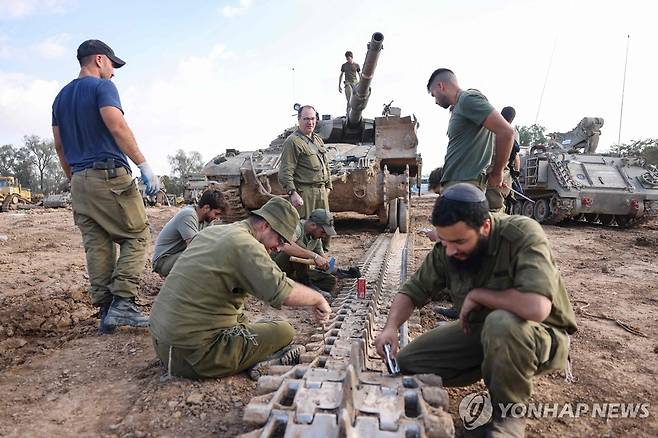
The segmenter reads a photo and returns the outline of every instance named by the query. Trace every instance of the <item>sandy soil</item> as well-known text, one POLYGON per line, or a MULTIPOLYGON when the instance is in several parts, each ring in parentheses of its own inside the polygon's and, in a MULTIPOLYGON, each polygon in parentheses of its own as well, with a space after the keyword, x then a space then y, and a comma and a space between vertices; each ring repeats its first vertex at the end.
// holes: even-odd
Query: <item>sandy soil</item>
MULTIPOLYGON (((123 329, 113 336, 100 336, 96 334, 97 310, 88 303, 84 253, 80 237, 69 210, 32 210, 23 212, 0 214, 0 401, 0 436, 58 436, 71 435, 116 437, 237 435, 250 429, 241 422, 244 405, 255 395, 255 384, 243 375, 219 380, 198 382, 181 379, 164 380, 153 351, 147 330, 123 329)), ((629 324, 646 334, 646 338, 626 332, 614 321, 578 314, 579 332, 574 336, 572 355, 576 381, 568 385, 559 374, 537 378, 533 401, 548 403, 606 402, 651 403, 649 418, 632 420, 587 418, 546 419, 529 421, 528 436, 655 436, 658 432, 657 322, 658 296, 658 226, 654 223, 630 231, 579 224, 546 227, 570 294, 578 307, 590 303, 583 312, 605 315, 629 324)), ((342 215, 336 223, 340 235, 332 243, 332 252, 344 266, 359 260, 381 229, 375 220, 342 215)), ((250 300, 247 311, 254 318, 281 316, 293 321, 297 330, 296 341, 304 343, 314 331, 314 323, 307 310, 276 310, 250 300)), ((416 242, 416 264, 432 246, 422 234, 433 201, 432 197, 415 198, 413 231, 416 242)), ((146 266, 138 302, 147 313, 163 281, 146 266)), ((174 208, 148 208, 153 237, 175 212, 174 208)), ((450 389, 451 411, 458 425, 457 405, 463 396, 484 386, 450 389)), ((422 312, 423 325, 431 328, 438 320, 429 307, 422 312)))

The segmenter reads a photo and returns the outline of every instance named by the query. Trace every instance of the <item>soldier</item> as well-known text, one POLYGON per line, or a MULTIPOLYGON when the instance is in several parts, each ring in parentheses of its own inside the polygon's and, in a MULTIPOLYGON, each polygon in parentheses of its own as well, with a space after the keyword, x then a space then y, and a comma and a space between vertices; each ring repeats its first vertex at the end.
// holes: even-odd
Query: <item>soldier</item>
POLYGON ((294 242, 283 246, 282 251, 273 256, 274 261, 292 279, 320 291, 328 299, 332 298, 330 293, 336 285, 336 277, 329 273, 321 271, 329 268, 329 261, 325 256, 321 239, 328 236, 335 236, 336 232, 333 226, 333 216, 324 209, 315 209, 311 214, 308 220, 301 220, 297 225, 294 242), (309 269, 308 265, 290 262, 290 256, 308 259, 312 259, 318 269, 309 269))
POLYGON ((182 208, 163 228, 159 234, 156 241, 152 263, 154 272, 158 273, 163 277, 167 276, 180 255, 198 233, 220 217, 220 215, 226 212, 227 206, 223 194, 218 189, 208 189, 203 193, 196 206, 190 206, 182 208))
MULTIPOLYGON (((441 183, 443 189, 460 182, 465 182, 475 185, 484 192, 487 186, 498 189, 505 189, 503 180, 508 158, 513 145, 513 129, 489 103, 484 95, 475 89, 461 90, 453 71, 441 67, 433 72, 427 84, 428 92, 434 97, 437 104, 446 109, 451 108, 451 113, 448 129, 449 142, 447 148, 441 183), (493 137, 495 133, 496 161, 492 163, 494 144, 493 137)), ((504 208, 502 196, 501 199, 491 199, 490 208, 497 211, 504 208)))
POLYGON ((288 321, 248 322, 244 314, 244 302, 249 294, 277 308, 283 306, 311 306, 317 319, 322 322, 328 319, 331 309, 321 294, 288 278, 274 263, 268 253, 280 249, 287 242, 293 242, 299 215, 287 200, 275 197, 244 220, 233 224, 212 226, 200 232, 181 255, 171 271, 155 301, 151 312, 150 329, 157 355, 168 368, 170 374, 194 379, 220 377, 238 373, 263 361, 278 357, 284 364, 292 364, 303 351, 303 347, 286 348, 293 338, 294 330, 288 321))
POLYGON ((339 78, 339 93, 342 93, 341 83, 344 75, 345 79, 344 83, 345 89, 345 95, 348 106, 350 101, 354 87, 361 79, 361 70, 359 64, 353 62, 353 53, 350 51, 346 51, 345 54, 346 62, 341 67, 341 72, 339 78), (358 80, 356 79, 358 74, 358 80))
MULTIPOLYGON (((317 119, 317 114, 314 108, 308 104, 299 108, 298 113, 298 129, 284 141, 278 177, 280 183, 288 195, 291 203, 298 211, 301 218, 308 219, 312 211, 319 208, 329 211, 328 197, 332 187, 326 149, 322 140, 314 131, 317 119)), ((324 248, 328 248, 327 241, 324 248)))
POLYGON ((397 353, 397 361, 404 374, 432 373, 441 376, 446 386, 466 386, 483 378, 489 390, 494 409, 494 421, 488 426, 491 437, 523 436, 525 426, 522 419, 501 418, 500 403, 526 403, 531 396, 532 376, 568 366, 569 335, 576 331, 575 316, 547 239, 540 225, 531 219, 522 216, 490 215, 485 195, 473 185, 460 183, 445 190, 434 206, 432 220, 441 241, 426 258, 416 273, 404 284, 392 303, 385 327, 376 340, 376 349, 384 358, 384 346, 389 343, 394 356, 398 348, 398 329, 411 315, 414 309, 427 305, 434 293, 447 289, 459 311, 459 321, 448 322, 419 336, 397 353))
POLYGON ((132 178, 128 158, 138 166, 149 196, 159 192, 159 182, 140 150, 132 132, 125 121, 117 88, 110 79, 114 76, 114 69, 122 67, 126 63, 116 56, 111 48, 100 40, 87 40, 78 47, 77 58, 81 67, 79 76, 63 88, 55 98, 52 108, 52 126, 55 146, 62 169, 70 180, 74 220, 81 232, 85 249, 92 304, 100 307, 100 333, 109 333, 117 326, 148 326, 148 318, 141 313, 134 302, 141 274, 144 268, 147 242, 150 236, 146 214, 140 193, 132 178), (119 244, 119 257, 116 257, 115 243, 119 244))

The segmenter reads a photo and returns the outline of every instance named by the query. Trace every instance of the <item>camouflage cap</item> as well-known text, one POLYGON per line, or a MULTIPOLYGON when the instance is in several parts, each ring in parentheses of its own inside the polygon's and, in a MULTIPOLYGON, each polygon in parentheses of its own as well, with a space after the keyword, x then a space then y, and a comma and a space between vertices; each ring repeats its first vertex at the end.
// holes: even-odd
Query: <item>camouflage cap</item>
POLYGON ((329 236, 335 236, 337 233, 334 227, 334 222, 333 217, 330 212, 324 209, 316 209, 311 212, 309 219, 310 220, 315 223, 322 226, 325 232, 329 236))
POLYGON ((283 237, 289 243, 295 241, 294 236, 296 227, 300 219, 299 215, 297 211, 290 202, 280 197, 274 197, 259 209, 252 211, 252 213, 266 220, 273 230, 283 237))

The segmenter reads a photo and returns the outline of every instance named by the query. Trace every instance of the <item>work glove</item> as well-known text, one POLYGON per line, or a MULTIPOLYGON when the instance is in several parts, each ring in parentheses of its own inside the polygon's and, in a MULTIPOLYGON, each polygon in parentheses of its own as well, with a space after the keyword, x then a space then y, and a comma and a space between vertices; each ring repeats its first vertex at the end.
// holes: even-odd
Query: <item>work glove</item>
POLYGON ((141 177, 145 186, 145 192, 148 196, 152 196, 156 194, 160 189, 160 183, 159 179, 153 172, 149 164, 145 161, 137 166, 141 173, 141 177))

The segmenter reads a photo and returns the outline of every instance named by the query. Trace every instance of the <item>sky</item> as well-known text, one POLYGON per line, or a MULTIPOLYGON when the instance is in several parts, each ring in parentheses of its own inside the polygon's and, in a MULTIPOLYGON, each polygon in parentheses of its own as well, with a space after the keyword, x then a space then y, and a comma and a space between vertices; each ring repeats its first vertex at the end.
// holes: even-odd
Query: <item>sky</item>
POLYGON ((114 81, 119 90, 125 115, 147 160, 159 174, 170 173, 167 157, 179 149, 200 152, 207 161, 230 147, 248 151, 266 147, 282 130, 295 124, 293 103, 312 104, 321 114, 344 115, 345 97, 338 93, 338 79, 346 50, 353 50, 355 62, 363 64, 367 43, 374 32, 384 33, 384 46, 372 84, 371 98, 364 115, 370 118, 380 115, 384 104, 393 100, 405 115, 415 115, 420 123, 418 133, 425 174, 442 163, 446 149, 449 112, 437 106, 425 87, 431 71, 444 66, 454 71, 462 88, 478 88, 498 110, 509 104, 517 109, 516 125, 541 124, 549 132, 569 132, 584 116, 605 118, 599 149, 604 150, 618 141, 626 53, 628 49, 621 132, 621 142, 658 136, 653 105, 658 101, 655 18, 658 14, 658 3, 650 1, 541 1, 529 0, 451 1, 435 0, 403 1, 217 0, 118 0, 103 3, 78 0, 0 0, 0 144, 22 145, 24 134, 51 138, 51 104, 58 91, 80 73, 75 50, 86 39, 102 39, 127 63, 115 72, 114 81))

